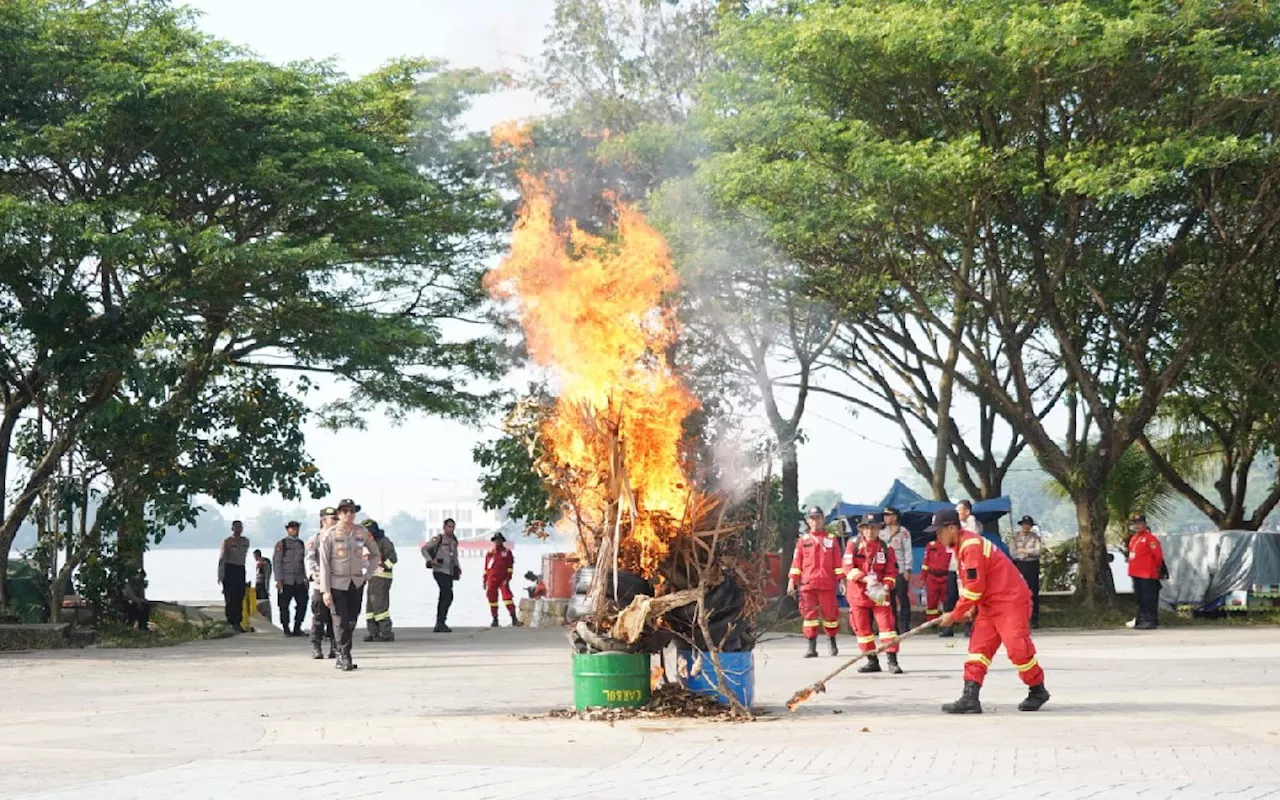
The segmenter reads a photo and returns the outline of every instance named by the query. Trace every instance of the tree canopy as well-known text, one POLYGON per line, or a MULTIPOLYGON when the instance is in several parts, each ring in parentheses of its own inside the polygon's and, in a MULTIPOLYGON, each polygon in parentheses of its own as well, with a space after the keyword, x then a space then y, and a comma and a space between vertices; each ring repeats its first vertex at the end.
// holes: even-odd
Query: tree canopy
MULTIPOLYGON (((233 503, 242 491, 279 491, 287 497, 324 488, 303 448, 300 425, 309 417, 329 425, 352 425, 376 407, 398 416, 412 409, 471 421, 492 407, 492 394, 474 379, 497 377, 501 354, 490 338, 446 333, 450 320, 475 320, 481 303, 479 277, 503 219, 499 201, 475 159, 476 145, 456 128, 467 97, 490 87, 490 78, 427 61, 396 61, 368 76, 351 80, 321 62, 274 66, 199 32, 189 11, 142 0, 21 0, 0 5, 0 381, 0 509, 0 559, 6 559, 12 535, 73 445, 106 468, 113 493, 136 516, 170 496, 185 510, 196 493, 233 503), (15 432, 38 409, 49 412, 50 435, 28 437, 20 482, 8 474, 15 432), (339 401, 309 406, 306 375, 328 375, 342 389, 339 401)), ((108 525, 124 519, 105 502, 108 525)))

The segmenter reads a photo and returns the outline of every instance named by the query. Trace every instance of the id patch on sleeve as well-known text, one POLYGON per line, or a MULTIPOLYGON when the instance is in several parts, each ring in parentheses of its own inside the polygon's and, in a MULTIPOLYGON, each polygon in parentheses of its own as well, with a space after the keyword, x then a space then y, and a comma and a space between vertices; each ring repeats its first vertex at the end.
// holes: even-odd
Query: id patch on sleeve
POLYGON ((978 575, 978 570, 975 568, 970 568, 966 570, 966 579, 972 581, 977 579, 978 575))

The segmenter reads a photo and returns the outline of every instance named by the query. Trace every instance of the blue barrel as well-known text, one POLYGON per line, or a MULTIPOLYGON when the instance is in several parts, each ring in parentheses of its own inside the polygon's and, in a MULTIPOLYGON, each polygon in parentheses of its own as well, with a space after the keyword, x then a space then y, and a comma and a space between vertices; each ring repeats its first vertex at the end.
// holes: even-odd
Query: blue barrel
MULTIPOLYGON (((754 657, 752 652, 719 653, 719 658, 724 671, 725 681, 732 695, 745 707, 751 708, 754 698, 754 657)), ((703 653, 700 671, 695 675, 681 679, 684 686, 693 692, 712 696, 726 706, 729 700, 720 690, 715 666, 709 654, 703 653)), ((691 672, 696 658, 693 650, 678 650, 679 675, 687 675, 691 672)))

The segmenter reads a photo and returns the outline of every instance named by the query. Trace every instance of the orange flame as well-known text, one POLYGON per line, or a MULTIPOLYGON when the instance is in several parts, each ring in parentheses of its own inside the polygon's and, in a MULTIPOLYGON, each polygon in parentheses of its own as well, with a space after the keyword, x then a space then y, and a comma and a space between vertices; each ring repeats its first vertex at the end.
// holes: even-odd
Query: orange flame
POLYGON ((619 498, 609 433, 615 432, 638 513, 620 544, 620 563, 651 575, 664 556, 691 499, 691 485, 681 458, 682 422, 699 405, 669 366, 664 352, 676 339, 674 316, 662 305, 662 297, 679 285, 664 238, 634 208, 617 202, 617 231, 610 240, 583 231, 571 222, 562 230, 553 219, 553 195, 540 180, 522 174, 522 204, 512 236, 510 252, 498 268, 486 275, 485 284, 494 297, 516 302, 532 360, 552 371, 558 393, 555 410, 542 432, 549 454, 574 484, 565 488, 575 499, 579 521, 596 531, 612 527, 607 511, 619 498))

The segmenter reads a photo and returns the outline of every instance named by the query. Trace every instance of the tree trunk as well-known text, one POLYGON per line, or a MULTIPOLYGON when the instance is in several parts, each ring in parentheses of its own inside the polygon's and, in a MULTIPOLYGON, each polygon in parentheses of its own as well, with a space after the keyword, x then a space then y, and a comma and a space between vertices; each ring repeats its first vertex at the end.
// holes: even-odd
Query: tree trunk
POLYGON ((801 519, 799 508, 800 500, 798 492, 798 455, 794 437, 787 437, 780 442, 781 478, 781 495, 784 517, 778 520, 779 541, 783 550, 784 574, 790 570, 790 562, 798 536, 798 530, 801 519))
POLYGON ((1108 512, 1101 489, 1095 489, 1091 491, 1086 489, 1073 497, 1076 508, 1079 531, 1077 542, 1079 551, 1078 556, 1075 595, 1078 602, 1085 607, 1097 607, 1114 605, 1115 589, 1107 556, 1106 532, 1108 521, 1108 512))

